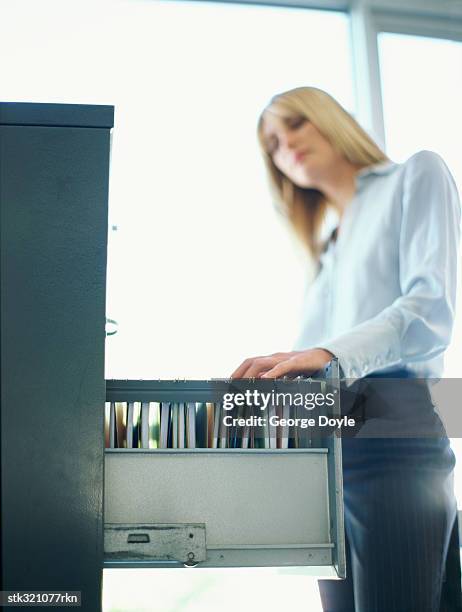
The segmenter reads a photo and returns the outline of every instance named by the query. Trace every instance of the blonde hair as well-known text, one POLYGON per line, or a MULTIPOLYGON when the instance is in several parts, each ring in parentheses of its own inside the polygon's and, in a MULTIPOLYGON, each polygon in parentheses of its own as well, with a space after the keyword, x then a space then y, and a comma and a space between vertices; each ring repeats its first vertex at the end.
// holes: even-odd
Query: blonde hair
POLYGON ((270 185, 281 210, 286 216, 293 229, 316 261, 319 257, 324 245, 320 242, 320 231, 327 211, 328 201, 320 191, 298 187, 276 167, 268 150, 263 131, 265 113, 270 112, 284 119, 303 117, 309 120, 331 144, 341 154, 350 162, 361 168, 388 160, 388 158, 357 122, 337 101, 324 91, 313 87, 300 87, 274 96, 259 118, 257 131, 260 144, 269 175, 270 185))

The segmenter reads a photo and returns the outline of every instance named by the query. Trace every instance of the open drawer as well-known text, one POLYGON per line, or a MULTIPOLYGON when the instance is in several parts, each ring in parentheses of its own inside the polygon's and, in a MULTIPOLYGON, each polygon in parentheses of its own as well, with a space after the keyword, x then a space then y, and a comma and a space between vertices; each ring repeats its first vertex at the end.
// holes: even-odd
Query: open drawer
MULTIPOLYGON (((105 566, 173 567, 311 566, 315 575, 345 577, 345 562, 340 438, 334 434, 310 441, 308 448, 107 448, 105 456, 105 566)), ((198 397, 198 381, 143 383, 137 392, 136 381, 108 381, 107 401, 164 401, 169 397, 176 402, 186 397, 201 401, 205 396, 198 397)), ((315 388, 320 381, 313 380, 309 382, 315 388)))

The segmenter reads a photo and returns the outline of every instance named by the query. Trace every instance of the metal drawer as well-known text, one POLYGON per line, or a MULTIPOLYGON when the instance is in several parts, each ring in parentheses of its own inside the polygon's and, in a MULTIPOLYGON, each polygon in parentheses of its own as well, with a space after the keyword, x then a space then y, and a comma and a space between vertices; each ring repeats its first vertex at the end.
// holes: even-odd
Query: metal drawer
MULTIPOLYGON (((200 567, 301 566, 311 567, 315 575, 345 577, 345 562, 341 457, 341 439, 333 434, 318 439, 308 448, 107 448, 105 455, 105 487, 104 510, 105 532, 105 565, 166 567, 192 565, 200 567)), ((142 381, 138 391, 136 381, 117 382, 107 393, 107 401, 185 401, 188 397, 198 401, 207 401, 207 383, 181 381, 177 386, 173 380, 167 384, 142 381)), ((314 389, 321 381, 310 381, 314 389)))

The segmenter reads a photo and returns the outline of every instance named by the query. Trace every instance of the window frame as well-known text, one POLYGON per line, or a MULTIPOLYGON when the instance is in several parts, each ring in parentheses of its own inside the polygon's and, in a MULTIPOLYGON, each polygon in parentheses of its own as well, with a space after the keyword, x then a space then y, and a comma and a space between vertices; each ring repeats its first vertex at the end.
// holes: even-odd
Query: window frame
MULTIPOLYGON (((250 4, 337 11, 347 13, 350 18, 350 35, 355 96, 357 104, 357 118, 376 140, 380 146, 385 146, 385 133, 379 62, 378 39, 379 33, 386 32, 462 41, 462 3, 455 0, 429 0, 218 0, 223 3, 250 4)), ((217 0, 200 0, 208 2, 217 2, 217 0)))

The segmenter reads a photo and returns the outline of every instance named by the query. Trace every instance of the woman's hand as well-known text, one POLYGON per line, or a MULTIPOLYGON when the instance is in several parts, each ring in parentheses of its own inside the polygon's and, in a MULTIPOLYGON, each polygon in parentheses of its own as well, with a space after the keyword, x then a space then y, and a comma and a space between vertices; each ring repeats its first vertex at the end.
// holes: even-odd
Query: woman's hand
POLYGON ((308 349, 309 350, 275 353, 268 356, 261 356, 247 359, 232 373, 231 378, 280 378, 287 375, 293 376, 302 375, 309 375, 314 372, 321 369, 333 359, 334 355, 328 351, 320 348, 308 349))

